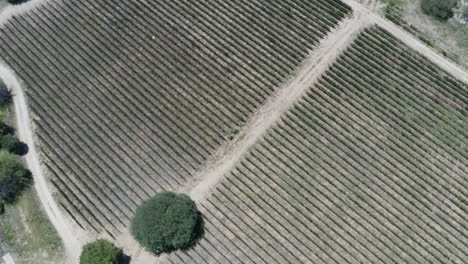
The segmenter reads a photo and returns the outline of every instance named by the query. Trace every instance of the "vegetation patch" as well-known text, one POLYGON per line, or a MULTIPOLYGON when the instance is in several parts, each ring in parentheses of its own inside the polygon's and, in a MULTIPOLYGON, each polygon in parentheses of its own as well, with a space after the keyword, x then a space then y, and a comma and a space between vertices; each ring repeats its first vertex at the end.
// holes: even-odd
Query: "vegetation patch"
POLYGON ((422 10, 425 14, 433 16, 440 19, 445 20, 452 17, 454 15, 453 10, 457 5, 457 0, 422 0, 421 2, 421 6, 422 10))
POLYGON ((186 194, 178 194, 170 192, 163 192, 146 201, 137 209, 136 214, 131 223, 131 233, 142 246, 149 251, 158 254, 171 251, 177 249, 185 249, 191 246, 201 234, 201 216, 194 202, 186 194))
POLYGON ((80 264, 117 264, 123 255, 122 250, 110 242, 106 240, 101 239, 94 242, 88 244, 84 246, 80 258, 80 264))
POLYGON ((0 201, 12 202, 32 181, 31 173, 22 164, 18 162, 17 157, 14 155, 3 150, 0 154, 0 201))

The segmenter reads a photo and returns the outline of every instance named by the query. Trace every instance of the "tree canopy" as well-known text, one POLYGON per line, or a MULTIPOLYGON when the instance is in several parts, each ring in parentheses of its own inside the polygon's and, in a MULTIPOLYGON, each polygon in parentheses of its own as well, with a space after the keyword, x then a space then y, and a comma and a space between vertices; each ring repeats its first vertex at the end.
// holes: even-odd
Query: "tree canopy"
POLYGON ((6 84, 0 79, 0 106, 3 106, 9 104, 12 100, 12 95, 11 91, 7 88, 6 84))
POLYGON ((149 251, 158 254, 162 252, 168 252, 176 249, 187 248, 193 244, 200 234, 201 216, 194 202, 186 194, 178 194, 170 192, 162 192, 144 202, 137 210, 131 224, 131 233, 142 246, 149 251))
POLYGON ((116 247, 115 245, 110 242, 106 240, 101 239, 88 244, 84 246, 82 252, 80 256, 80 264, 117 264, 123 253, 121 249, 116 247))
POLYGON ((5 151, 1 151, 0 154, 0 201, 4 201, 8 202, 13 201, 20 192, 26 187, 30 184, 32 178, 30 172, 20 163, 18 161, 16 156, 12 154, 5 151))
POLYGON ((16 135, 11 134, 7 134, 2 137, 0 137, 0 148, 7 151, 15 154, 20 155, 27 154, 24 152, 27 152, 27 147, 24 143, 20 141, 16 135))
POLYGON ((421 3, 421 7, 424 13, 438 18, 444 20, 445 20, 453 16, 454 14, 452 9, 456 7, 457 5, 457 0, 422 0, 421 3))

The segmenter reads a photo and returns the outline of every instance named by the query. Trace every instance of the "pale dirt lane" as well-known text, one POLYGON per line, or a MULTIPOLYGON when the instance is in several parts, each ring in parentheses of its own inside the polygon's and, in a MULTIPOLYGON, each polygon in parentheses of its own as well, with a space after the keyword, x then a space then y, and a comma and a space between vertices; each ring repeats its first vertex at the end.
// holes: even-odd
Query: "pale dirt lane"
POLYGON ((13 98, 17 123, 17 132, 19 139, 27 144, 29 148, 29 152, 25 157, 28 167, 34 178, 34 186, 47 215, 63 241, 69 263, 77 263, 81 249, 81 245, 77 238, 76 233, 72 230, 70 222, 65 219, 48 186, 46 178, 41 170, 39 158, 34 142, 32 124, 29 114, 27 105, 25 95, 20 83, 16 77, 12 70, 1 64, 0 65, 0 77, 12 91, 14 96, 13 98))
POLYGON ((278 121, 283 113, 290 109, 313 84, 320 76, 335 60, 338 56, 351 42, 358 33, 360 29, 367 25, 366 18, 359 12, 355 12, 352 17, 344 20, 324 39, 320 42, 319 46, 312 51, 298 73, 288 82, 264 105, 258 110, 231 144, 220 149, 208 163, 212 165, 201 171, 195 178, 199 182, 193 182, 180 191, 189 192, 191 197, 196 201, 202 201, 210 192, 236 164, 250 147, 254 145, 256 141, 262 137, 268 129, 278 121))

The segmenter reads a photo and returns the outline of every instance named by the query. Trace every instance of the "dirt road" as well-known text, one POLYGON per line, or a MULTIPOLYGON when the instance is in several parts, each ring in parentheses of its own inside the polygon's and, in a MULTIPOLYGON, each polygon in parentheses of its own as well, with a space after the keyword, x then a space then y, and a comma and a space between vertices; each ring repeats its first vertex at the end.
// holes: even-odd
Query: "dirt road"
POLYGON ((78 263, 79 255, 81 251, 81 245, 77 239, 77 235, 71 228, 71 223, 65 219, 48 186, 47 181, 41 169, 39 158, 34 142, 32 123, 29 114, 24 92, 19 81, 12 70, 1 64, 0 65, 0 77, 5 83, 12 90, 14 97, 13 97, 18 130, 17 133, 19 138, 28 145, 29 151, 25 158, 28 166, 34 178, 34 185, 41 202, 51 222, 64 242, 64 245, 69 263, 78 263))
POLYGON ((201 201, 235 165, 246 151, 273 125, 280 119, 282 113, 288 110, 317 79, 347 46, 362 28, 371 25, 376 24, 390 32, 406 44, 426 57, 441 68, 450 73, 463 82, 468 83, 468 73, 461 68, 426 45, 410 34, 388 20, 379 16, 373 12, 373 5, 365 6, 354 0, 342 0, 353 8, 353 17, 342 22, 326 39, 322 40, 318 48, 310 54, 309 58, 304 64, 298 74, 289 82, 268 102, 258 110, 251 120, 243 129, 237 139, 220 149, 207 164, 206 169, 202 170, 194 179, 198 180, 184 187, 181 191, 189 192, 194 201, 201 201))
POLYGON ((303 64, 299 72, 294 76, 264 105, 258 110, 232 143, 220 149, 208 163, 212 165, 201 171, 195 179, 199 179, 198 182, 192 183, 193 189, 187 186, 185 191, 189 190, 191 198, 197 201, 202 200, 235 165, 241 158, 244 153, 260 138, 264 135, 268 128, 272 126, 280 119, 282 114, 292 107, 330 65, 334 62, 337 57, 347 46, 359 32, 360 29, 367 25, 367 19, 360 13, 354 13, 352 17, 344 20, 324 39, 320 43, 303 64))

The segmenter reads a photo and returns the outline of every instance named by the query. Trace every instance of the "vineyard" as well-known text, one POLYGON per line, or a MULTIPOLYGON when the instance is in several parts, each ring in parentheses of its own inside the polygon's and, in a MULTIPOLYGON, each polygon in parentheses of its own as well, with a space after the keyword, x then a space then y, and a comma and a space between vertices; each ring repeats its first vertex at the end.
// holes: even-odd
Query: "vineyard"
POLYGON ((434 65, 381 28, 374 26, 364 30, 351 45, 296 105, 249 151, 210 196, 200 206, 205 219, 205 236, 194 249, 169 256, 168 263, 465 263, 467 258, 466 202, 467 186, 466 118, 467 86, 434 65))
POLYGON ((192 178, 195 173, 214 152, 235 134, 257 108, 261 105, 293 74, 305 57, 340 20, 351 13, 350 8, 337 0, 289 0, 226 1, 221 0, 187 1, 175 0, 119 2, 99 0, 95 1, 49 1, 40 7, 13 18, 0 29, 0 58, 14 70, 23 83, 35 121, 36 134, 46 170, 59 195, 63 208, 82 228, 115 235, 127 226, 130 218, 141 201, 162 190, 175 189, 192 178))

